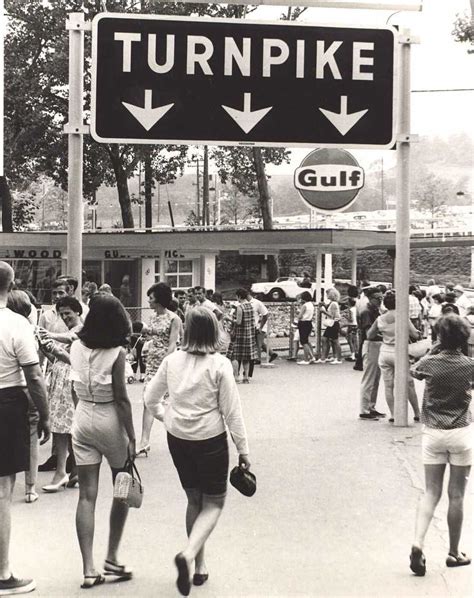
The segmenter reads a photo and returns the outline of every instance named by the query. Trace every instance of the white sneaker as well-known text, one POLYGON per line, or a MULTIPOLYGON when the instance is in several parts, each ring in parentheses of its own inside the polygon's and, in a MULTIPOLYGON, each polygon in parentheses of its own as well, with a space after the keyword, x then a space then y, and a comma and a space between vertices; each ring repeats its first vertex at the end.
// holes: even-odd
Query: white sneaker
POLYGON ((318 359, 313 362, 315 363, 326 363, 327 360, 325 359, 318 359))
POLYGON ((309 361, 302 360, 297 362, 297 365, 310 365, 311 362, 309 361))
POLYGON ((341 360, 334 359, 330 362, 332 365, 341 364, 342 364, 342 361, 341 360))

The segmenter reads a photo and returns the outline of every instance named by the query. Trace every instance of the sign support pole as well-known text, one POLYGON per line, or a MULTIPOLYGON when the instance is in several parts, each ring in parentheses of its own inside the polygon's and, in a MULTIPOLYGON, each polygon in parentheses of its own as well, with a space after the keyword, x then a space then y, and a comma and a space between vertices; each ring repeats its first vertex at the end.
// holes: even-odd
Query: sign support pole
POLYGON ((82 243, 83 221, 83 135, 88 128, 83 125, 83 92, 84 70, 84 31, 86 27, 83 13, 70 13, 65 27, 69 32, 69 102, 68 123, 64 128, 64 132, 68 134, 68 221, 67 244, 67 274, 78 279, 78 287, 76 293, 80 299, 82 283, 82 243))
POLYGON ((410 262, 410 146, 411 139, 410 132, 410 46, 412 42, 408 30, 402 30, 398 40, 401 45, 399 65, 400 70, 399 83, 398 127, 397 146, 396 198, 396 249, 395 272, 396 306, 395 353, 394 408, 394 419, 395 426, 408 426, 408 378, 409 374, 408 341, 409 302, 408 297, 410 262))

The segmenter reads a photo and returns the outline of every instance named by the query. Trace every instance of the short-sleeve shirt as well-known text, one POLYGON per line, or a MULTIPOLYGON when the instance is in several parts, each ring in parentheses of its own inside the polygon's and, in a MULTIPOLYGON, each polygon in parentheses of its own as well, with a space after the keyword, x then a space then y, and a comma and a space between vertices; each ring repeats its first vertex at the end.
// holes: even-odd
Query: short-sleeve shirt
POLYGON ((439 354, 431 355, 423 358, 410 369, 413 377, 425 380, 425 386, 422 410, 422 423, 431 428, 446 429, 453 429, 468 426, 472 420, 470 409, 471 391, 474 373, 474 363, 472 359, 463 355, 460 350, 441 350, 439 354))
POLYGON ((38 364, 39 360, 35 342, 33 328, 26 318, 6 308, 0 308, 0 388, 9 388, 17 386, 26 387, 26 380, 21 367, 38 364))
MULTIPOLYGON (((268 315, 268 310, 264 304, 259 300, 255 298, 251 298, 249 301, 252 306, 254 314, 255 326, 256 329, 259 328, 261 318, 268 315)), ((267 328, 266 322, 262 329, 265 332, 267 328)))

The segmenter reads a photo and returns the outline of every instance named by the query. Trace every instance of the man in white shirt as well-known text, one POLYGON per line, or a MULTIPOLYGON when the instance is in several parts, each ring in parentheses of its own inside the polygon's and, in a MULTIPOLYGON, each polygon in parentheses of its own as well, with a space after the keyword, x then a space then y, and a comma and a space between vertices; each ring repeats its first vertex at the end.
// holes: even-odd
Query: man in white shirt
POLYGON ((464 288, 458 284, 454 286, 453 292, 455 293, 456 297, 455 305, 458 307, 460 317, 465 317, 469 312, 471 306, 471 302, 464 292, 464 288))
POLYGON ((28 401, 25 391, 27 389, 39 413, 38 431, 43 443, 49 439, 50 434, 49 413, 46 390, 35 344, 33 329, 27 319, 7 308, 7 298, 14 279, 14 271, 7 263, 0 261, 0 595, 27 593, 36 587, 35 581, 31 579, 17 579, 12 573, 9 561, 9 550, 11 527, 11 501, 16 474, 29 468, 29 442, 28 401))
MULTIPOLYGON (((267 334, 268 309, 266 307, 259 299, 255 298, 251 291, 249 291, 248 300, 251 304, 254 312, 256 338, 257 354, 258 356, 255 364, 259 365, 261 362, 261 356, 262 350, 267 352, 267 347, 265 341, 267 334)), ((278 356, 276 352, 271 352, 269 359, 270 362, 274 361, 278 356)))
POLYGON ((213 302, 206 298, 206 291, 204 287, 200 286, 194 287, 195 291, 195 295, 197 300, 197 304, 207 309, 213 313, 217 317, 218 321, 222 319, 223 313, 221 309, 213 302))

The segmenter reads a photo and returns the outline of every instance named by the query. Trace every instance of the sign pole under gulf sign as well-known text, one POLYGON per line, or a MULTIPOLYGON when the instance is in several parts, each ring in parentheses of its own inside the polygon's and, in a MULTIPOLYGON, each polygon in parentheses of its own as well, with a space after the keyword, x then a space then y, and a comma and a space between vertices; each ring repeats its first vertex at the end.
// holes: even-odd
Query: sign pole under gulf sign
POLYGON ((296 146, 390 148, 394 139, 394 91, 397 31, 389 27, 376 28, 314 25, 310 23, 247 21, 249 20, 105 13, 95 16, 92 25, 92 65, 91 134, 98 142, 245 145, 288 147, 296 146))
POLYGON ((346 210, 353 203, 364 184, 364 172, 355 159, 349 152, 337 149, 317 149, 307 155, 294 175, 294 184, 303 200, 312 208, 324 213, 346 210))

